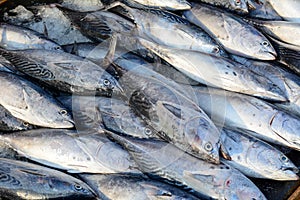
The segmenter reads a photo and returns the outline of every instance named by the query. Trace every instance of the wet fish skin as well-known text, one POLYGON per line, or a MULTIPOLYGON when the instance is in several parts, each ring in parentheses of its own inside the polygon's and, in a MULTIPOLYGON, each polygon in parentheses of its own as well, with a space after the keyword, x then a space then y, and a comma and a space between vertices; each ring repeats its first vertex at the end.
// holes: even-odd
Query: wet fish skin
POLYGON ((250 69, 256 73, 260 75, 268 74, 268 79, 272 80, 272 82, 276 83, 278 87, 280 87, 282 91, 285 91, 285 95, 289 101, 284 102, 276 103, 273 104, 286 110, 290 113, 296 114, 296 115, 300 116, 300 80, 299 76, 288 70, 283 66, 278 63, 268 63, 255 60, 247 59, 240 57, 236 56, 232 56, 233 59, 248 67, 250 69))
POLYGON ((51 50, 62 51, 62 49, 58 44, 51 40, 47 39, 39 33, 23 27, 20 27, 12 25, 5 23, 1 22, 3 23, 0 23, 0 46, 8 50, 14 50, 35 49, 44 49, 51 50))
POLYGON ((1 197, 11 199, 11 198, 18 199, 52 199, 56 198, 73 199, 94 199, 95 197, 94 192, 84 183, 78 179, 56 170, 51 169, 37 165, 25 162, 2 158, 0 158, 1 167, 0 171, 1 177, 5 177, 0 184, 0 193, 1 197))
POLYGON ((4 107, 0 105, 0 131, 5 131, 3 132, 10 131, 16 131, 33 129, 35 127, 30 124, 11 115, 4 107))
POLYGON ((184 200, 194 200, 199 199, 190 194, 170 185, 140 176, 126 175, 113 174, 105 175, 89 175, 81 174, 80 177, 86 182, 97 192, 99 197, 105 196, 103 199, 107 198, 116 200, 127 199, 138 200, 145 199, 166 199, 173 200, 177 199, 184 200))
POLYGON ((70 93, 81 94, 103 95, 110 96, 114 93, 117 94, 121 94, 122 90, 117 81, 102 68, 94 63, 77 56, 66 53, 46 50, 34 50, 12 51, 7 51, 0 48, 0 54, 14 65, 17 70, 29 76, 39 80, 61 91, 70 93))
POLYGON ((159 44, 168 46, 173 48, 184 49, 188 49, 203 52, 210 53, 215 55, 227 57, 227 55, 220 45, 217 44, 215 40, 210 37, 207 33, 200 28, 190 23, 185 19, 181 17, 170 12, 165 11, 156 9, 143 9, 131 8, 127 6, 121 4, 121 6, 131 14, 136 25, 136 31, 139 37, 155 42, 159 44))
POLYGON ((15 117, 25 121, 33 125, 55 128, 71 128, 74 126, 71 117, 67 112, 65 108, 60 105, 55 99, 36 85, 18 76, 5 72, 0 72, 1 87, 6 88, 1 90, 0 91, 0 104, 6 109, 15 117))
POLYGON ((248 0, 249 3, 250 1, 252 5, 253 4, 254 9, 250 10, 249 15, 251 18, 255 18, 265 20, 283 20, 274 9, 268 1, 263 1, 257 2, 252 0, 248 0))
POLYGON ((83 1, 79 0, 61 0, 59 1, 60 5, 64 7, 72 10, 84 12, 93 11, 99 10, 103 8, 104 6, 100 0, 87 0, 83 1))
POLYGON ((195 24, 200 27, 207 32, 229 52, 235 54, 246 57, 251 58, 263 60, 275 60, 277 54, 268 39, 256 29, 252 26, 245 22, 239 18, 231 14, 224 11, 208 5, 200 4, 195 4, 191 10, 184 12, 184 16, 191 22, 195 24))
POLYGON ((142 171, 145 173, 153 176, 162 178, 170 183, 188 187, 194 190, 201 199, 203 196, 218 199, 249 199, 254 198, 258 200, 261 199, 266 199, 256 186, 239 172, 225 164, 215 165, 196 158, 182 151, 169 143, 152 140, 142 140, 125 137, 115 134, 108 135, 121 145, 126 149, 127 149, 136 161, 142 171))
POLYGON ((213 0, 198 0, 198 1, 210 4, 216 6, 224 8, 229 10, 232 11, 243 14, 247 14, 249 12, 248 9, 247 0, 213 0))
POLYGON ((284 19, 288 21, 298 22, 299 24, 300 20, 300 16, 299 12, 300 6, 300 2, 296 0, 287 0, 283 3, 282 1, 278 0, 267 0, 277 13, 284 19))
POLYGON ((21 155, 42 164, 59 169, 65 170, 71 173, 105 173, 103 174, 112 173, 139 173, 135 163, 130 157, 128 153, 114 143, 107 139, 105 135, 88 132, 79 131, 78 135, 76 131, 71 130, 57 129, 37 129, 33 130, 20 132, 16 132, 8 134, 0 135, 0 139, 6 142, 7 144, 21 155))
POLYGON ((299 172, 298 168, 281 152, 275 148, 268 144, 260 140, 242 133, 234 131, 227 129, 222 129, 222 138, 223 144, 227 147, 231 160, 221 160, 225 163, 237 169, 247 176, 258 178, 277 180, 284 181, 293 180, 297 180, 300 178, 295 174, 299 172))
POLYGON ((232 60, 198 52, 167 48, 144 40, 140 40, 143 45, 152 50, 156 54, 176 68, 191 78, 198 82, 212 87, 221 88, 227 90, 246 94, 274 101, 286 101, 285 93, 273 82, 265 76, 261 76, 253 72, 246 67, 232 60))
POLYGON ((300 41, 299 37, 300 33, 300 23, 285 21, 267 21, 251 19, 249 20, 245 20, 247 21, 255 26, 264 33, 268 35, 285 43, 286 43, 300 47, 300 41))
POLYGON ((220 133, 215 126, 203 111, 191 100, 192 96, 190 92, 189 97, 185 97, 186 92, 177 84, 172 81, 167 79, 162 76, 152 76, 151 71, 141 65, 132 64, 133 62, 126 62, 121 62, 116 61, 114 67, 120 72, 119 77, 120 76, 119 82, 123 87, 129 101, 130 106, 134 109, 137 114, 145 120, 147 124, 155 129, 161 138, 176 145, 179 148, 195 156, 214 163, 219 163, 220 133), (140 80, 138 85, 135 80, 140 80))
POLYGON ((300 123, 299 117, 287 113, 279 109, 275 106, 260 99, 240 94, 212 88, 198 87, 194 87, 196 93, 198 98, 198 104, 210 117, 218 126, 224 126, 231 129, 244 132, 260 139, 292 148, 300 151, 299 141, 300 137, 299 133, 300 123))
POLYGON ((115 132, 122 134, 129 135, 133 137, 144 138, 155 138, 159 139, 154 129, 146 124, 143 119, 140 118, 126 102, 118 99, 102 97, 78 96, 64 96, 57 98, 62 102, 64 106, 72 111, 77 131, 101 131, 102 128, 115 132))
POLYGON ((141 7, 138 5, 141 5, 152 8, 156 8, 165 9, 173 11, 180 10, 187 10, 191 8, 191 4, 188 1, 184 0, 167 0, 163 1, 157 0, 124 0, 124 3, 126 3, 130 6, 137 7, 141 7))

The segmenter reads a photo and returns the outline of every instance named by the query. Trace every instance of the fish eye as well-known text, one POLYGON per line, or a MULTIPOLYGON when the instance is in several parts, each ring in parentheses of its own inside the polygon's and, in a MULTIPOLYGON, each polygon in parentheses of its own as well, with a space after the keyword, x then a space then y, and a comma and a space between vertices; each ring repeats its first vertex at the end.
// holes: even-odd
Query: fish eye
POLYGON ((105 86, 109 86, 111 84, 109 80, 105 79, 103 82, 105 86))
POLYGON ((59 46, 57 46, 53 49, 57 50, 61 50, 61 47, 59 46))
POLYGON ((266 47, 267 46, 269 45, 269 42, 267 41, 263 41, 261 44, 266 47))
POLYGON ((218 47, 214 47, 213 49, 214 53, 219 53, 220 52, 220 48, 218 47))
POLYGON ((151 135, 152 133, 151 129, 150 128, 146 128, 145 127, 144 132, 146 135, 151 135))
POLYGON ((21 123, 24 125, 22 126, 28 127, 29 125, 29 123, 25 122, 21 123))
POLYGON ((288 160, 288 159, 284 154, 283 156, 282 154, 281 159, 283 162, 287 162, 288 160))
POLYGON ((75 190, 79 191, 83 190, 83 187, 81 185, 77 184, 75 184, 74 187, 75 190))
POLYGON ((236 0, 235 2, 238 6, 241 2, 240 0, 236 0))
POLYGON ((211 143, 209 142, 205 144, 204 149, 209 152, 213 150, 213 147, 211 143))
POLYGON ((67 110, 61 110, 58 112, 62 115, 67 115, 68 114, 67 110))

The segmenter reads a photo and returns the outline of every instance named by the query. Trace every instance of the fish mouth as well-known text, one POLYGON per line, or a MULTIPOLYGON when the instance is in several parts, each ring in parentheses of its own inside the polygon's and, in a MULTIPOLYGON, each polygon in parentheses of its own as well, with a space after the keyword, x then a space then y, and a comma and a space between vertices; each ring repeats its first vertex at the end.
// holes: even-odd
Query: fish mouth
POLYGON ((274 52, 268 51, 264 52, 267 53, 268 56, 266 56, 265 60, 275 60, 277 56, 277 54, 274 50, 274 52))
POLYGON ((288 178, 283 179, 283 180, 287 179, 285 180, 299 180, 299 176, 297 174, 299 171, 299 169, 295 167, 288 167, 280 169, 285 173, 285 176, 286 174, 288 178))

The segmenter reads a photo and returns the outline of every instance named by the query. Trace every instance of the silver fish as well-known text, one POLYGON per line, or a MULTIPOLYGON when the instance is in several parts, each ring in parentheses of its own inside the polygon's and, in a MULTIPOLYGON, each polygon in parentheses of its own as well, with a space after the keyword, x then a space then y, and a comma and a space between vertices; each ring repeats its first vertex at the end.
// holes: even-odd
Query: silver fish
POLYGON ((174 200, 197 200, 195 199, 202 200, 190 194, 170 185, 140 176, 126 175, 115 174, 103 175, 92 175, 80 174, 79 176, 88 184, 92 187, 99 197, 105 199, 122 200, 126 199, 135 200, 157 199, 174 200))
POLYGON ((87 0, 83 1, 79 0, 60 0, 60 2, 61 6, 62 6, 69 9, 82 12, 94 11, 102 9, 104 6, 100 0, 87 0))
POLYGON ((300 178, 295 174, 299 172, 298 168, 290 161, 288 157, 278 150, 270 145, 260 140, 250 136, 245 135, 239 132, 234 131, 227 129, 222 129, 222 140, 225 146, 227 147, 231 160, 223 160, 223 162, 237 169, 247 176, 258 178, 277 180, 283 181, 292 180, 297 180, 300 178))
POLYGON ((300 23, 300 12, 299 14, 300 6, 300 2, 297 0, 286 0, 283 2, 279 0, 266 0, 282 18, 288 21, 291 21, 300 23))
POLYGON ((189 2, 185 0, 165 0, 163 1, 159 0, 124 0, 124 2, 131 6, 133 6, 140 7, 137 5, 142 5, 148 7, 154 8, 158 8, 170 10, 174 11, 177 10, 187 10, 191 8, 191 6, 189 2))
POLYGON ((300 37, 299 39, 300 33, 300 21, 299 23, 286 21, 268 21, 256 20, 252 19, 247 21, 254 25, 260 30, 264 33, 268 35, 285 43, 298 46, 300 47, 300 37))
POLYGON ((65 108, 60 105, 55 99, 36 85, 18 76, 8 73, 4 72, 0 72, 0 80, 2 89, 0 91, 0 104, 6 109, 15 117, 34 125, 55 128, 73 128, 73 121, 68 113, 65 108))
POLYGON ((228 127, 234 130, 242 130, 248 134, 266 141, 286 146, 300 151, 300 118, 280 110, 271 104, 257 98, 235 93, 210 88, 198 87, 194 87, 196 93, 198 98, 198 103, 217 125, 228 127))
POLYGON ((118 94, 122 93, 122 89, 114 78, 98 65, 82 58, 71 54, 47 50, 33 50, 11 51, 0 49, 0 54, 14 65, 17 70, 25 74, 42 81, 58 90, 71 93, 81 94, 105 95, 110 96, 114 93, 118 94))
POLYGON ((114 143, 107 139, 105 135, 101 134, 94 134, 90 133, 86 134, 80 131, 79 136, 76 131, 60 129, 36 129, 38 130, 33 130, 0 135, 0 139, 6 142, 7 144, 21 155, 42 164, 67 171, 70 173, 121 173, 125 172, 136 173, 140 173, 136 165, 127 152, 114 143))
POLYGON ((141 138, 155 138, 159 139, 156 133, 155 129, 147 125, 142 118, 135 114, 134 110, 124 101, 112 98, 101 97, 81 96, 63 96, 58 98, 68 109, 72 110, 74 120, 77 131, 99 131, 103 128, 107 129, 111 131, 136 137, 141 138))
POLYGON ((187 187, 193 189, 200 198, 204 196, 217 199, 252 199, 261 200, 266 199, 256 186, 248 179, 238 171, 224 164, 215 165, 193 157, 170 144, 165 142, 152 140, 141 140, 125 137, 116 134, 112 134, 109 136, 126 148, 136 161, 140 168, 145 173, 155 175, 164 179, 171 183, 187 187))
POLYGON ((145 40, 140 40, 143 45, 151 50, 163 59, 188 76, 196 81, 203 84, 236 92, 257 96, 262 98, 280 101, 285 101, 286 99, 284 92, 274 83, 265 76, 261 76, 253 72, 246 67, 229 59, 218 57, 200 52, 174 49, 169 48, 152 43, 145 40))
POLYGON ((28 130, 33 128, 33 126, 28 123, 27 122, 16 118, 9 113, 4 107, 0 105, 0 131, 13 131, 28 130))
POLYGON ((152 71, 146 69, 142 65, 138 66, 132 62, 124 60, 121 62, 116 61, 114 65, 117 71, 121 72, 119 82, 122 85, 132 107, 136 112, 140 116, 145 120, 147 124, 155 129, 161 138, 172 143, 183 150, 195 156, 215 163, 219 163, 219 153, 220 145, 219 141, 220 133, 212 122, 202 110, 191 100, 192 96, 191 94, 187 97, 185 97, 186 92, 181 92, 184 90, 177 84, 161 76, 153 76, 146 71, 152 71), (139 80, 137 85, 136 80, 139 80))
POLYGON ((90 187, 80 180, 59 171, 33 164, 4 158, 0 158, 0 174, 2 178, 0 184, 0 194, 1 198, 8 199, 26 199, 30 200, 35 199, 65 199, 69 198, 74 199, 95 199, 95 194, 90 188, 90 187))
POLYGON ((244 14, 247 14, 249 12, 248 9, 247 0, 213 0, 197 0, 206 3, 223 8, 236 12, 244 14))
POLYGON ((42 49, 53 50, 62 51, 62 49, 58 44, 51 40, 47 39, 39 33, 25 28, 12 25, 4 23, 0 23, 0 46, 8 50, 14 50, 35 49, 42 49))
POLYGON ((206 31, 230 53, 231 53, 246 57, 251 58, 263 60, 275 60, 277 54, 268 39, 256 29, 252 26, 235 16, 231 14, 213 7, 207 5, 201 4, 195 4, 191 10, 184 12, 184 16, 191 22, 197 25, 206 31))
POLYGON ((268 74, 268 79, 272 80, 272 82, 276 83, 278 87, 280 87, 282 91, 285 91, 285 96, 287 96, 288 101, 285 102, 275 103, 278 107, 286 109, 289 113, 293 113, 299 116, 300 116, 300 77, 295 74, 294 74, 287 70, 283 67, 278 64, 274 63, 269 63, 253 60, 243 58, 235 56, 232 58, 246 66, 257 74, 262 75, 268 74))
POLYGON ((131 8, 122 4, 117 4, 114 6, 121 5, 127 11, 131 14, 133 18, 136 25, 136 31, 139 37, 144 38, 148 40, 153 41, 159 44, 164 45, 175 48, 182 49, 187 49, 199 51, 213 54, 226 57, 227 55, 223 49, 204 31, 198 27, 190 23, 185 19, 181 17, 170 12, 160 10, 152 9, 131 8))

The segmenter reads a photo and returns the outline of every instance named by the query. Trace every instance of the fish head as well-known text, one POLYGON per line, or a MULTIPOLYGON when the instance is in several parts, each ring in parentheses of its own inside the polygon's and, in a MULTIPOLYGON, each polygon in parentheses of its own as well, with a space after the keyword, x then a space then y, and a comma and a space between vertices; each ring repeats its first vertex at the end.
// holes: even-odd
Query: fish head
POLYGON ((240 13, 247 14, 248 12, 248 8, 246 0, 230 0, 230 5, 231 9, 235 10, 235 11, 240 13))
POLYGON ((185 123, 184 129, 184 133, 188 141, 188 142, 191 146, 191 150, 197 154, 201 155, 201 158, 203 158, 213 163, 219 164, 218 163, 220 162, 219 157, 220 141, 220 133, 212 123, 207 117, 198 116, 190 119, 185 123))
POLYGON ((101 77, 99 81, 99 85, 97 89, 97 93, 104 94, 107 96, 118 95, 124 95, 124 91, 122 87, 116 79, 108 73, 107 72, 103 72, 101 77))
POLYGON ((300 178, 295 174, 299 172, 298 168, 293 164, 289 158, 282 153, 276 149, 268 145, 262 145, 261 142, 254 142, 251 146, 251 147, 247 152, 247 158, 253 162, 254 160, 257 162, 251 163, 253 167, 253 168, 258 170, 259 171, 263 171, 263 174, 267 174, 276 180, 297 180, 300 178))
POLYGON ((74 122, 68 110, 61 106, 57 104, 50 104, 46 105, 48 106, 47 112, 43 112, 43 118, 48 119, 50 124, 52 124, 53 127, 58 128, 73 128, 74 126, 74 122), (51 116, 50 118, 48 117, 51 116))
POLYGON ((267 200, 263 193, 260 191, 254 183, 238 171, 233 169, 231 175, 224 180, 224 199, 232 199, 241 200, 245 199, 254 200, 267 200))
POLYGON ((252 52, 254 53, 254 57, 258 59, 265 60, 275 60, 277 56, 277 54, 271 43, 264 37, 261 37, 261 39, 254 42, 253 41, 253 45, 255 45, 256 52, 252 52))

